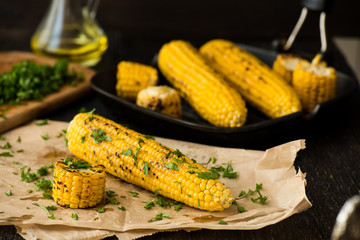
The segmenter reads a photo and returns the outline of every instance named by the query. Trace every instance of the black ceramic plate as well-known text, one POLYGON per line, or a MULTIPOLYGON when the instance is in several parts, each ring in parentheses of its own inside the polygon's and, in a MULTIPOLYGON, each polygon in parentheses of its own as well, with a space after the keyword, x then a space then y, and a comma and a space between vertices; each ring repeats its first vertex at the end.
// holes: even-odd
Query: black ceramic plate
MULTIPOLYGON (((338 71, 338 77, 337 96, 332 100, 319 105, 316 108, 310 115, 306 116, 299 112, 275 119, 270 119, 260 113, 256 110, 248 107, 248 115, 246 124, 241 127, 230 128, 216 127, 204 121, 184 100, 182 104, 183 114, 182 120, 172 117, 147 109, 138 106, 133 102, 118 97, 115 90, 116 80, 116 69, 110 69, 96 74, 91 80, 91 86, 99 95, 111 112, 118 114, 140 125, 149 132, 177 138, 222 145, 247 145, 256 141, 265 139, 272 135, 279 135, 296 127, 311 119, 321 113, 323 109, 328 108, 351 94, 357 87, 357 81, 338 71)), ((277 52, 245 45, 240 45, 271 66, 277 55, 277 52)), ((160 80, 161 84, 166 83, 161 75, 160 80)))

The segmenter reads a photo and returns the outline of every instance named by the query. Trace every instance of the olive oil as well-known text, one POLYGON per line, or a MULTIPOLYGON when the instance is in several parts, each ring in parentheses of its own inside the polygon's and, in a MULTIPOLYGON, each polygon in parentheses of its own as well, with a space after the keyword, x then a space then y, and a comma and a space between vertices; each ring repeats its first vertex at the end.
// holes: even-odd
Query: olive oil
POLYGON ((59 58, 65 58, 72 62, 87 66, 92 66, 96 64, 100 61, 101 57, 108 47, 108 39, 104 32, 98 24, 95 18, 96 14, 96 7, 89 7, 89 5, 81 5, 82 1, 60 0, 52 0, 48 11, 31 39, 31 47, 34 53, 45 56, 59 58))

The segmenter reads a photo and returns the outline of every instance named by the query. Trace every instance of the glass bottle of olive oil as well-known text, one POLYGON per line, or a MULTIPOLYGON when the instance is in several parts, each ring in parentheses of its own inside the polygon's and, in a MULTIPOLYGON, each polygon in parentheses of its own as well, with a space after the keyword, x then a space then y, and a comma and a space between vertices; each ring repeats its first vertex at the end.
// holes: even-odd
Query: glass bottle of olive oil
POLYGON ((43 19, 31 39, 31 48, 35 53, 40 55, 58 58, 65 58, 72 62, 87 66, 92 66, 96 64, 100 61, 101 57, 108 47, 108 40, 106 35, 97 22, 95 18, 99 0, 90 0, 86 1, 80 0, 52 0, 49 8, 43 19))

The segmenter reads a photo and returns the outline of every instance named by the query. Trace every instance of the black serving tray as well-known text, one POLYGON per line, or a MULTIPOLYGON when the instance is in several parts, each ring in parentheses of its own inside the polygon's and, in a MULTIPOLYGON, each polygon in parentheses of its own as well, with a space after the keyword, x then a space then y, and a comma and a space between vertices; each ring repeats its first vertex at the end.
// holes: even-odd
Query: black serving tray
MULTIPOLYGON (((230 128, 218 127, 211 125, 200 117, 185 101, 182 101, 183 118, 179 119, 137 106, 135 103, 121 98, 116 95, 115 84, 116 86, 116 68, 111 69, 99 72, 91 79, 91 86, 100 96, 109 111, 131 122, 140 127, 143 131, 157 135, 210 144, 228 146, 251 146, 253 143, 260 142, 272 136, 280 136, 289 132, 311 120, 322 113, 326 109, 331 109, 352 93, 358 86, 357 80, 337 71, 338 77, 337 96, 333 99, 318 105, 311 114, 305 115, 301 112, 299 112, 275 119, 270 119, 256 110, 248 106, 248 115, 246 124, 241 127, 230 128)), ((274 51, 267 50, 247 45, 239 45, 255 55, 265 63, 271 66, 278 53, 274 51)), ((160 76, 160 84, 168 84, 162 75, 160 76)))

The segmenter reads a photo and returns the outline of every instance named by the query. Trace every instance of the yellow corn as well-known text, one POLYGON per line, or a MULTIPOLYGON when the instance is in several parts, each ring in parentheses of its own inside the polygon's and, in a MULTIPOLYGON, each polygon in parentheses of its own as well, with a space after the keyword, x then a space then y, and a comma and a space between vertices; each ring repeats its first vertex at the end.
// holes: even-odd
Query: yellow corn
POLYGON ((266 65, 253 55, 238 46, 235 43, 225 40, 218 39, 210 41, 203 45, 200 49, 201 54, 207 59, 211 66, 223 75, 241 94, 247 102, 271 118, 275 118, 296 112, 301 111, 301 103, 296 93, 288 84, 266 65))
POLYGON ((75 116, 69 125, 67 130, 68 146, 70 151, 75 155, 87 161, 92 164, 101 164, 105 166, 107 172, 128 182, 154 192, 156 191, 160 194, 164 196, 186 204, 192 207, 204 210, 215 211, 221 211, 229 207, 234 199, 230 190, 225 187, 218 179, 206 179, 203 175, 210 176, 211 172, 199 164, 180 153, 180 151, 171 149, 152 139, 134 131, 126 128, 112 121, 99 116, 87 113, 82 113, 75 116))
MULTIPOLYGON (((104 166, 92 166, 86 169, 75 169, 70 167, 62 161, 57 161, 55 167, 53 179, 53 187, 52 192, 53 198, 55 202, 62 206, 66 206, 72 208, 86 208, 95 206, 101 202, 103 198, 105 190, 106 174, 104 166)), ((80 159, 73 159, 74 161, 78 161, 80 159)))
POLYGON ((182 113, 180 96, 174 89, 167 86, 155 86, 153 87, 149 87, 140 91, 137 96, 136 104, 142 107, 150 109, 173 117, 180 118, 182 113))
POLYGON ((149 86, 155 86, 158 81, 158 77, 157 70, 150 66, 145 65, 138 63, 125 61, 121 61, 118 65, 117 76, 117 82, 116 87, 117 95, 122 98, 134 101, 139 91, 149 86))
POLYGON ((222 77, 218 74, 207 64, 205 60, 199 53, 190 43, 181 40, 177 40, 166 44, 160 49, 158 60, 158 65, 161 71, 170 83, 178 90, 180 94, 199 114, 203 118, 215 126, 226 127, 237 127, 241 126, 245 123, 247 111, 245 107, 245 103, 240 95, 226 83, 222 77))
POLYGON ((331 99, 336 96, 337 81, 337 77, 335 69, 331 67, 327 67, 325 62, 320 62, 321 55, 318 55, 313 59, 312 64, 304 60, 299 63, 295 69, 293 75, 293 86, 300 98, 302 102, 304 108, 307 112, 311 112, 317 104, 322 103, 331 99))
POLYGON ((279 74, 282 77, 292 86, 293 72, 296 66, 299 62, 303 60, 303 59, 293 54, 279 54, 273 64, 273 70, 279 74))

